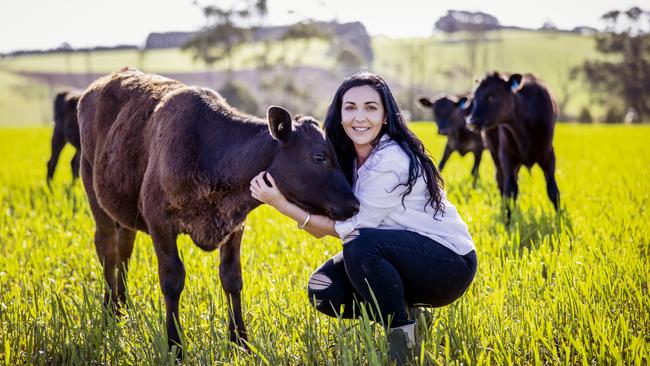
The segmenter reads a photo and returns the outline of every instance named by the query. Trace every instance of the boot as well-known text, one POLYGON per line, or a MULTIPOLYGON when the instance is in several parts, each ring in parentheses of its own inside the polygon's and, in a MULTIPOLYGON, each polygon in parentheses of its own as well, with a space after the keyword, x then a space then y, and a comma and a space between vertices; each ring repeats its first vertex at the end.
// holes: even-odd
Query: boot
MULTIPOLYGON (((407 309, 409 317, 409 320, 415 321, 415 346, 412 351, 413 359, 418 365, 421 361, 419 359, 422 354, 422 349, 423 345, 422 341, 422 337, 429 334, 429 328, 433 323, 434 320, 432 311, 422 306, 408 305, 407 309)), ((424 357, 424 364, 430 365, 431 363, 425 352, 424 357)))
POLYGON ((413 359, 413 352, 418 349, 416 339, 416 324, 414 323, 389 329, 387 338, 389 351, 389 357, 391 362, 395 362, 399 366, 405 365, 413 359))

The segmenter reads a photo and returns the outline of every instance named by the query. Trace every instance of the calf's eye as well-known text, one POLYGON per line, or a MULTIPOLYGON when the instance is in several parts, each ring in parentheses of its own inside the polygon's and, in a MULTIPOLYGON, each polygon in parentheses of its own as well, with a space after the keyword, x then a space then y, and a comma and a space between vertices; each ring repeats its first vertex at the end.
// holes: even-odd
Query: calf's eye
POLYGON ((318 163, 323 163, 327 160, 326 159, 325 155, 321 153, 316 153, 318 154, 313 154, 312 157, 313 160, 318 163))

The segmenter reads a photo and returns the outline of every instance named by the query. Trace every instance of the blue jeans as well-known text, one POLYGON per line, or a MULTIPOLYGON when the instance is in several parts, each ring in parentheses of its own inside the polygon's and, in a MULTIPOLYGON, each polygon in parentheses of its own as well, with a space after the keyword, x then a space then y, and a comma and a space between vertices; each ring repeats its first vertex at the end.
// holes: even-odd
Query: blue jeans
POLYGON ((407 307, 416 304, 424 304, 435 307, 447 305, 459 298, 469 286, 475 275, 477 268, 477 258, 475 250, 462 256, 429 238, 413 232, 402 230, 360 229, 358 237, 344 245, 343 250, 327 261, 312 274, 309 281, 308 294, 313 305, 321 312, 330 316, 346 318, 354 318, 360 316, 358 303, 363 302, 372 309, 376 309, 373 294, 384 324, 391 318, 391 328, 412 323, 408 318, 407 307))

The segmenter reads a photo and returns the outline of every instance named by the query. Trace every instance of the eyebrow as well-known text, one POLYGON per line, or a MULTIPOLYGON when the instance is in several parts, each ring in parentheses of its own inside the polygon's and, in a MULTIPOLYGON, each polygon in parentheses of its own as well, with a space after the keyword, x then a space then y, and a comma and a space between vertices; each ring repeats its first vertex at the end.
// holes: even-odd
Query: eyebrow
MULTIPOLYGON (((379 104, 379 102, 375 101, 368 101, 364 102, 364 104, 379 104)), ((342 104, 355 104, 356 106, 356 103, 352 101, 346 101, 342 104)))

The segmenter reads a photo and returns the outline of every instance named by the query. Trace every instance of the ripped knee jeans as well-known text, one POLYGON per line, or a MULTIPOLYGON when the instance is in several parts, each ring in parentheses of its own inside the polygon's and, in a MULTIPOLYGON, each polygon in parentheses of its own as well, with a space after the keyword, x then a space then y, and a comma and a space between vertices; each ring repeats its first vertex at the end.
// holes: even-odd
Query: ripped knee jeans
POLYGON ((343 250, 322 264, 309 278, 308 293, 311 302, 320 312, 333 317, 351 318, 360 317, 359 304, 364 303, 366 307, 380 315, 378 321, 385 323, 390 319, 390 326, 401 326, 414 322, 408 319, 407 307, 416 304, 424 304, 434 307, 447 305, 459 298, 471 284, 477 269, 477 258, 475 250, 465 255, 460 255, 429 238, 414 232, 402 230, 368 229, 360 229, 358 237, 344 244, 343 250))

